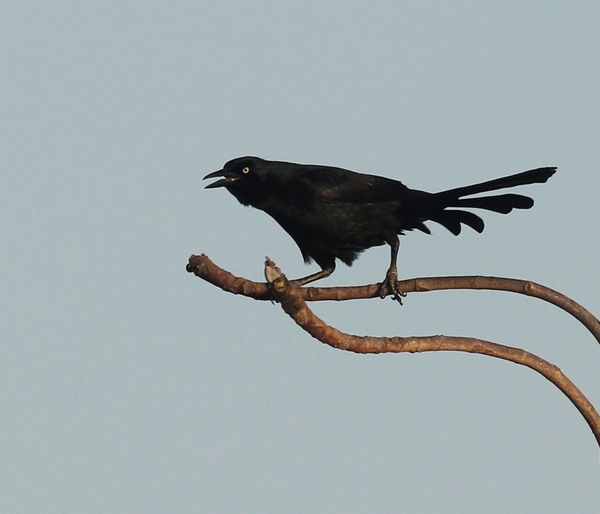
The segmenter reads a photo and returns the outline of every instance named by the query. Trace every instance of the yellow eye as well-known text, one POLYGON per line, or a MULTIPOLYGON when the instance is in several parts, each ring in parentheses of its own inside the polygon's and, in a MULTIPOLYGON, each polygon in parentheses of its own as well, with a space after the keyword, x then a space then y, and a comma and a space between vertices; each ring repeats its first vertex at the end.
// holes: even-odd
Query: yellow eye
POLYGON ((246 166, 242 169, 242 173, 247 174, 250 172, 250 168, 246 166))

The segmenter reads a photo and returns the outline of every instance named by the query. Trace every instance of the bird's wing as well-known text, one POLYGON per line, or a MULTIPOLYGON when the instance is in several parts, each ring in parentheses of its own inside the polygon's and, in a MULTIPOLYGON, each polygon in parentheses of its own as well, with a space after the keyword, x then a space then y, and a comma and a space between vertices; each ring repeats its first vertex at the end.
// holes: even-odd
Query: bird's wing
POLYGON ((318 190, 318 195, 322 201, 330 203, 374 203, 387 202, 401 199, 410 191, 405 185, 398 181, 383 177, 358 173, 339 168, 327 167, 314 167, 306 170, 304 177, 314 187, 318 190))

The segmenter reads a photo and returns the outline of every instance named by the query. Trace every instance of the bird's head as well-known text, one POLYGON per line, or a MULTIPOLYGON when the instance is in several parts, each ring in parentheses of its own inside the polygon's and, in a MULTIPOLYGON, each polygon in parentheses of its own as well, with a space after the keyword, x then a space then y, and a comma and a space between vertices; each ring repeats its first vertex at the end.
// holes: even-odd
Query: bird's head
POLYGON ((221 179, 206 186, 207 189, 211 188, 224 187, 244 205, 258 205, 264 192, 263 185, 267 164, 267 162, 257 157, 247 156, 234 159, 226 163, 223 169, 213 172, 205 176, 204 179, 222 177, 221 179))

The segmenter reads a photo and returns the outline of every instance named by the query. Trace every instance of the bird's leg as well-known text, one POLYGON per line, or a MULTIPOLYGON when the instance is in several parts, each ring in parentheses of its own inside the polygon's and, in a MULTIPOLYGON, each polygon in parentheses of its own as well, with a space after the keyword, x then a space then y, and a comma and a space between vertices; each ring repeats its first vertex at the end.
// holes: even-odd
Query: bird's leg
POLYGON ((312 274, 305 277, 293 280, 297 285, 302 286, 308 283, 327 277, 333 273, 335 269, 335 261, 328 266, 321 269, 321 271, 312 274))
POLYGON ((400 241, 396 233, 387 237, 386 238, 386 242, 390 245, 391 253, 390 265, 387 271, 385 280, 382 282, 380 290, 380 297, 384 298, 388 292, 392 292, 392 298, 402 304, 402 297, 407 295, 397 287, 398 274, 397 269, 397 258, 400 245, 400 241))

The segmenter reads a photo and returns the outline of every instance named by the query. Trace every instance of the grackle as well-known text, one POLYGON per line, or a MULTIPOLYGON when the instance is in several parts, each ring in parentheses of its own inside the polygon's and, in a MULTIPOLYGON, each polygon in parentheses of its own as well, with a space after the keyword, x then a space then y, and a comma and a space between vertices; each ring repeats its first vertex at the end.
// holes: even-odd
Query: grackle
POLYGON ((249 205, 268 213, 296 242, 307 264, 314 260, 322 270, 297 280, 299 286, 328 276, 335 270, 336 258, 350 266, 363 250, 387 243, 391 248, 391 262, 380 291, 381 296, 391 293, 396 300, 400 300, 401 293, 397 286, 397 256, 400 243, 398 236, 415 229, 430 234, 426 221, 432 221, 442 225, 456 236, 460 233, 463 223, 478 232, 483 232, 484 222, 480 217, 466 209, 481 209, 506 214, 515 209, 530 209, 534 202, 530 197, 513 193, 484 196, 471 196, 481 193, 529 184, 546 182, 557 170, 553 167, 539 168, 481 183, 435 193, 430 193, 409 188, 400 182, 389 178, 359 173, 336 167, 269 161, 256 157, 247 156, 230 160, 222 169, 209 174, 205 178, 221 178, 205 187, 210 188, 224 187, 243 205, 249 205))

